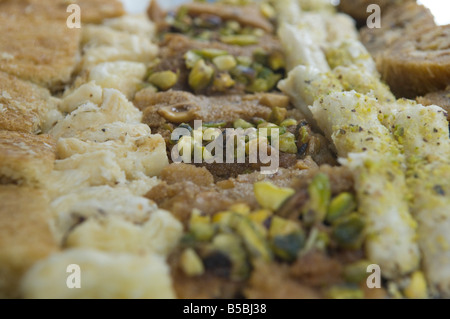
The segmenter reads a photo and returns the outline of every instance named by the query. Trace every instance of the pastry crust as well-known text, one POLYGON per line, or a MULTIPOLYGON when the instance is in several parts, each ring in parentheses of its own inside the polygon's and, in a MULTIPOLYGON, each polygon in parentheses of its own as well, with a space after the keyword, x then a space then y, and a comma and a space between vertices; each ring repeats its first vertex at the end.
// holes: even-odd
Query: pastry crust
POLYGON ((48 6, 44 3, 38 3, 34 1, 6 1, 0 3, 0 50, 0 70, 49 88, 56 89, 69 81, 76 64, 79 52, 80 29, 71 29, 67 27, 66 20, 68 16, 67 5, 56 5, 48 6))
POLYGON ((418 103, 427 106, 433 105, 437 105, 441 107, 446 111, 447 115, 446 115, 448 120, 450 120, 450 86, 448 86, 445 91, 441 91, 430 93, 422 97, 418 97, 417 100, 418 103))
POLYGON ((0 71, 0 130, 20 131, 30 133, 38 133, 45 125, 43 118, 49 111, 56 108, 56 100, 52 98, 49 91, 31 83, 21 80, 16 77, 0 71))
POLYGON ((46 184, 48 177, 52 170, 55 158, 55 141, 50 136, 44 135, 34 135, 20 132, 0 131, 0 184, 13 184, 24 185, 32 187, 39 187, 46 184))
POLYGON ((88 0, 77 0, 77 2, 80 6, 82 13, 82 22, 87 23, 101 23, 104 19, 120 17, 126 13, 121 2, 116 0, 94 0, 96 1, 88 0))
POLYGON ((14 298, 19 296, 18 285, 23 274, 37 261, 46 257, 52 253, 57 251, 58 247, 51 232, 49 224, 48 198, 43 191, 23 187, 13 186, 0 186, 0 294, 0 298, 14 298))

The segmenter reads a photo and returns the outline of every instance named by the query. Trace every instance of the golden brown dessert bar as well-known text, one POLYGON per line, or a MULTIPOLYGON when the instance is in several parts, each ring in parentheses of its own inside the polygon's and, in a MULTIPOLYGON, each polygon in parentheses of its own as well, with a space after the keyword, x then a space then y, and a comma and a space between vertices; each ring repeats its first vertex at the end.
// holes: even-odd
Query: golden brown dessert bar
POLYGON ((52 236, 48 222, 50 218, 48 210, 48 199, 43 191, 11 185, 12 186, 0 186, 0 294, 0 298, 14 298, 19 297, 20 293, 18 284, 23 274, 37 261, 58 250, 58 247, 52 236))
POLYGON ((444 90, 450 83, 450 25, 432 27, 418 32, 396 43, 383 52, 378 61, 380 71, 384 79, 390 86, 393 93, 400 97, 413 98, 433 92, 444 90))
POLYGON ((0 70, 49 88, 53 88, 69 81, 77 61, 81 29, 69 29, 66 23, 67 15, 66 10, 68 6, 51 6, 48 10, 44 3, 38 5, 34 2, 22 1, 5 1, 0 4, 0 39, 0 70))
POLYGON ((30 186, 34 187, 37 186, 45 185, 51 171, 52 171, 55 158, 55 142, 50 136, 44 135, 34 135, 25 133, 8 131, 0 131, 0 184, 14 184, 30 186))
POLYGON ((416 2, 412 0, 341 0, 339 6, 339 10, 350 15, 351 16, 360 23, 364 23, 371 13, 366 12, 369 5, 374 4, 379 5, 382 11, 382 12, 390 6, 403 3, 412 2, 416 2))
POLYGON ((21 80, 14 76, 0 71, 0 130, 20 131, 30 133, 39 133, 42 129, 42 117, 51 109, 56 107, 55 101, 48 90, 40 87, 29 82, 21 80))
POLYGON ((393 6, 382 12, 381 28, 371 28, 365 27, 361 29, 361 40, 375 59, 385 50, 400 40, 402 40, 407 35, 415 34, 419 30, 435 26, 434 17, 429 9, 414 2, 411 2, 400 5, 393 6))
POLYGON ((88 0, 77 0, 76 3, 80 5, 82 22, 87 23, 101 23, 104 19, 120 17, 126 13, 121 2, 117 0, 94 0, 96 1, 88 0))

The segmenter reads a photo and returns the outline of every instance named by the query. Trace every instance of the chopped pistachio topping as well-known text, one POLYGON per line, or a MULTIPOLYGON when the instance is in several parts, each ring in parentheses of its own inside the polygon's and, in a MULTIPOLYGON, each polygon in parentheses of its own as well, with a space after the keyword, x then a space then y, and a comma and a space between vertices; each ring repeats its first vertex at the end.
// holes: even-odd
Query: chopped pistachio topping
POLYGON ((195 91, 201 90, 207 87, 210 83, 214 74, 214 69, 206 64, 203 59, 197 61, 190 73, 188 81, 191 88, 195 91))
POLYGON ((221 71, 227 71, 232 69, 237 66, 237 62, 235 58, 231 55, 220 55, 222 56, 218 56, 213 59, 213 62, 217 68, 221 71))
POLYGON ((192 69, 199 60, 201 60, 201 56, 195 53, 195 52, 191 50, 187 52, 184 54, 185 64, 188 69, 192 69))
POLYGON ((224 50, 217 49, 211 48, 205 48, 207 49, 196 50, 192 50, 194 53, 201 57, 206 59, 211 60, 218 57, 228 55, 228 52, 224 50))
POLYGON ((331 191, 330 182, 328 176, 322 173, 318 173, 315 177, 311 183, 308 188, 308 193, 310 198, 304 210, 304 221, 309 224, 313 224, 322 222, 326 216, 331 197, 331 191))
POLYGON ((358 261, 348 265, 344 268, 344 278, 345 278, 347 282, 356 283, 366 282, 365 281, 369 275, 367 272, 367 267, 372 263, 366 260, 360 260, 358 261))
POLYGON ((349 214, 355 211, 356 207, 357 207, 355 198, 352 194, 345 192, 342 193, 332 200, 329 206, 327 215, 326 220, 331 223, 335 222, 335 221, 341 217, 349 214))
POLYGON ((159 89, 164 91, 168 90, 174 86, 177 83, 178 79, 178 75, 175 73, 171 71, 164 71, 162 72, 158 72, 154 73, 149 77, 148 81, 159 89))
POLYGON ((426 299, 428 296, 428 292, 426 279, 424 273, 420 271, 417 271, 412 274, 410 281, 408 285, 404 290, 404 294, 406 298, 413 299, 426 299))
POLYGON ((287 114, 287 110, 286 108, 274 107, 269 117, 269 122, 274 123, 278 125, 282 123, 285 119, 287 114))
POLYGON ((240 35, 233 35, 223 36, 220 38, 221 42, 228 44, 233 45, 245 46, 259 43, 259 40, 257 36, 253 35, 250 35, 242 34, 240 35))
POLYGON ((297 120, 293 119, 287 119, 283 121, 280 125, 282 127, 286 127, 297 126, 298 124, 297 120))
POLYGON ((233 124, 233 126, 235 129, 240 128, 244 129, 253 128, 254 126, 254 125, 242 119, 237 119, 233 124))
POLYGON ((364 234, 365 224, 362 218, 358 214, 354 213, 344 217, 337 220, 333 228, 333 235, 339 245, 347 249, 359 249, 361 246, 364 238, 364 234))
POLYGON ((279 143, 279 150, 282 152, 292 154, 296 154, 298 151, 295 135, 291 133, 288 132, 280 136, 279 143))
POLYGON ((213 84, 213 88, 218 91, 220 92, 224 92, 228 89, 234 86, 236 82, 234 81, 228 73, 220 73, 219 75, 214 78, 213 84))
POLYGON ((211 217, 202 215, 198 210, 194 210, 191 215, 189 226, 189 229, 196 239, 200 241, 208 241, 213 237, 214 233, 214 229, 211 223, 211 217))
POLYGON ((195 251, 195 250, 191 248, 187 248, 189 249, 184 250, 180 258, 181 258, 180 262, 182 269, 186 275, 190 276, 191 277, 199 276, 203 275, 205 271, 203 263, 201 259, 195 251))
POLYGON ((294 194, 295 190, 288 188, 280 188, 269 182, 259 182, 254 184, 254 191, 256 199, 261 206, 262 207, 274 211, 278 210, 286 200, 294 194))
POLYGON ((327 290, 326 294, 327 298, 332 299, 363 299, 364 297, 364 293, 358 286, 348 285, 340 285, 338 286, 334 286, 327 290))

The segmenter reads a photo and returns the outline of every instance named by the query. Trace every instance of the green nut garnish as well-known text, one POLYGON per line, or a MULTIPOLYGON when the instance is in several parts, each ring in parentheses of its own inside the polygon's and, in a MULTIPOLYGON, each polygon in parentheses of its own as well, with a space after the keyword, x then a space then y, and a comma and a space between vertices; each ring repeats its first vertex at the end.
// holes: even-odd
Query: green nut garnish
POLYGON ((364 292, 356 285, 339 285, 337 286, 331 287, 326 293, 326 297, 329 299, 363 299, 364 297, 364 292))
POLYGON ((253 57, 254 61, 262 65, 266 65, 268 62, 268 54, 265 50, 258 48, 260 49, 256 49, 253 53, 253 57))
POLYGON ((274 107, 269 117, 269 122, 274 123, 278 125, 282 123, 285 119, 287 114, 287 110, 286 108, 274 107))
POLYGON ((245 46, 259 43, 259 40, 257 36, 253 35, 229 35, 227 36, 223 36, 220 38, 221 42, 228 44, 233 45, 245 46))
POLYGON ((285 58, 282 52, 276 51, 269 56, 268 60, 268 64, 270 68, 274 71, 277 71, 285 68, 286 65, 285 58))
POLYGON ((224 55, 216 57, 213 60, 213 62, 217 68, 221 71, 227 71, 232 69, 237 66, 237 62, 235 58, 231 55, 224 55))
POLYGON ((275 236, 271 241, 271 247, 275 255, 283 260, 290 262, 295 261, 300 251, 304 246, 305 242, 305 236, 303 232, 299 231, 297 232, 282 236, 275 236))
POLYGON ((262 72, 260 72, 257 79, 248 86, 247 86, 246 90, 253 93, 260 92, 267 92, 273 89, 282 77, 280 74, 275 74, 270 71, 270 70, 265 68, 262 72))
POLYGON ((239 65, 240 65, 248 67, 252 64, 252 59, 250 57, 244 56, 238 56, 236 59, 239 65))
POLYGON ((213 77, 214 73, 214 69, 206 64, 204 60, 198 60, 193 68, 190 73, 188 81, 189 85, 194 91, 198 91, 206 88, 210 83, 213 77))
POLYGON ((258 230, 252 222, 247 218, 238 214, 232 214, 232 220, 233 227, 239 235, 242 238, 247 249, 253 257, 257 258, 261 258, 266 261, 270 261, 272 258, 272 254, 269 248, 269 245, 266 239, 258 230))
POLYGON ((202 126, 206 128, 222 128, 226 126, 227 124, 227 122, 209 122, 207 123, 203 123, 203 125, 202 126))
POLYGON ((178 79, 178 75, 175 73, 171 71, 161 71, 163 72, 158 72, 154 73, 149 77, 148 81, 159 89, 163 91, 169 90, 171 88, 177 83, 178 79))
POLYGON ((186 52, 185 56, 184 54, 185 64, 188 69, 192 69, 199 60, 201 60, 201 56, 200 56, 193 51, 191 50, 187 52, 186 52))
POLYGON ((266 92, 270 90, 270 85, 268 81, 264 79, 256 79, 251 85, 247 87, 247 91, 254 93, 259 92, 266 92))
POLYGON ((349 193, 344 192, 339 195, 332 200, 329 206, 326 221, 330 223, 334 222, 341 217, 349 214, 355 211, 357 207, 356 201, 353 195, 349 193))
POLYGON ((280 136, 279 141, 279 150, 282 152, 292 154, 296 154, 298 151, 295 135, 291 133, 288 132, 280 136))
POLYGON ((262 208, 268 209, 274 211, 278 210, 286 200, 290 197, 295 194, 295 190, 290 188, 280 188, 269 182, 259 182, 254 184, 254 192, 256 199, 262 208))
POLYGON ((262 3, 260 6, 260 10, 264 17, 268 18, 266 19, 271 19, 275 18, 276 14, 276 12, 273 6, 268 3, 262 3))
POLYGON ((304 221, 308 224, 313 224, 323 222, 326 216, 331 197, 331 188, 329 179, 327 175, 322 173, 318 173, 315 177, 311 183, 308 188, 309 200, 304 209, 303 214, 304 221))
POLYGON ((344 271, 344 277, 347 282, 355 283, 359 283, 364 282, 367 278, 369 274, 367 272, 367 267, 372 263, 366 260, 360 260, 356 262, 345 266, 344 271))
POLYGON ((236 129, 240 128, 244 129, 253 128, 254 126, 254 125, 242 119, 238 119, 233 123, 233 127, 236 129))
POLYGON ((189 231, 197 240, 202 241, 209 241, 213 236, 215 232, 214 228, 211 222, 211 217, 202 215, 198 210, 194 210, 191 215, 189 223, 189 231))
POLYGON ((210 48, 205 48, 207 49, 193 50, 192 50, 194 53, 203 58, 208 59, 210 60, 220 56, 224 56, 229 54, 227 51, 218 49, 210 48))
POLYGON ((249 276, 250 272, 250 265, 248 261, 247 254, 243 245, 242 241, 236 234, 228 233, 222 233, 214 237, 212 244, 213 248, 228 256, 232 264, 232 267, 230 276, 232 280, 241 280, 245 279, 249 276))
POLYGON ((205 270, 203 263, 201 259, 195 251, 195 250, 191 248, 187 248, 189 249, 184 250, 180 258, 180 264, 183 271, 187 276, 191 277, 200 276, 204 274, 205 270))
POLYGON ((348 249, 359 249, 361 246, 364 238, 364 234, 365 224, 362 218, 358 214, 354 213, 339 219, 336 221, 333 227, 333 236, 338 244, 342 247, 348 249))
POLYGON ((307 126, 302 126, 299 130, 299 138, 301 143, 304 144, 308 143, 310 139, 309 131, 307 126))
POLYGON ((225 92, 228 88, 229 89, 235 85, 235 82, 228 73, 220 73, 219 75, 214 78, 213 84, 213 88, 217 91, 221 92, 225 92))
POLYGON ((288 120, 284 120, 280 125, 282 127, 286 127, 297 126, 298 124, 297 120, 293 119, 286 119, 288 120))
MULTIPOLYGON (((258 130, 265 129, 267 129, 267 136, 270 137, 277 133, 275 132, 278 131, 278 136, 282 135, 286 133, 286 128, 284 127, 277 126, 276 124, 267 122, 263 122, 257 126, 258 130)), ((258 131, 259 134, 262 132, 258 131)))

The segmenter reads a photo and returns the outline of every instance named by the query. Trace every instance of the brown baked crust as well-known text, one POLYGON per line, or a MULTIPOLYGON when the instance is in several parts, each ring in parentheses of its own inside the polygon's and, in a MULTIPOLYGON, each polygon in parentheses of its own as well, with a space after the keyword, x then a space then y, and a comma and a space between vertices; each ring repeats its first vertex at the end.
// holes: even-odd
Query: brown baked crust
MULTIPOLYGON (((243 119, 248 120, 254 117, 266 118, 271 114, 271 108, 261 104, 257 95, 234 95, 207 97, 208 96, 198 96, 189 92, 179 91, 172 91, 155 93, 148 89, 144 89, 137 93, 134 102, 137 107, 142 110, 144 114, 144 118, 143 122, 147 124, 152 128, 156 128, 166 121, 164 116, 160 115, 162 109, 168 108, 172 107, 176 109, 185 109, 191 119, 200 120, 207 122, 219 121, 232 122, 238 119, 243 119)), ((180 120, 179 123, 187 122, 185 120, 180 120)))
POLYGON ((0 113, 0 130, 20 131, 30 133, 38 133, 41 129, 41 118, 47 111, 55 106, 55 100, 51 98, 50 92, 46 89, 40 87, 29 82, 21 80, 13 75, 9 75, 0 71, 0 107, 2 111, 0 113))
POLYGON ((340 0, 339 10, 351 16, 360 23, 364 23, 371 13, 368 13, 367 10, 368 6, 372 4, 376 4, 380 6, 382 13, 389 7, 393 5, 410 2, 416 2, 412 0, 340 0))
POLYGON ((444 90, 450 82, 450 25, 432 27, 418 32, 393 45, 380 56, 379 63, 380 71, 384 79, 390 86, 393 93, 398 97, 413 98, 437 91, 444 90))
POLYGON ((19 286, 20 279, 25 272, 37 261, 58 250, 58 246, 52 235, 49 224, 49 201, 44 191, 15 186, 6 186, 0 185, 0 294, 0 298, 15 298, 20 297, 19 286))
POLYGON ((437 105, 443 108, 447 113, 447 118, 450 122, 450 86, 445 89, 447 90, 430 93, 422 97, 417 97, 417 102, 425 106, 436 105, 437 105))
POLYGON ((55 151, 56 145, 54 139, 47 135, 35 135, 26 133, 7 131, 0 131, 0 184, 12 184, 25 185, 33 187, 37 187, 45 185, 53 168, 55 157, 55 151))
POLYGON ((77 0, 77 2, 80 6, 82 14, 81 17, 83 23, 101 23, 105 19, 120 17, 126 13, 121 2, 117 0, 77 0))
POLYGON ((382 53, 397 42, 412 34, 414 34, 421 30, 435 26, 434 17, 429 9, 414 2, 408 2, 403 4, 391 6, 386 10, 382 12, 382 19, 381 28, 372 28, 365 27, 360 30, 361 40, 366 47, 375 59, 382 53))
POLYGON ((0 53, 0 70, 51 89, 57 89, 63 84, 69 82, 77 61, 77 57, 79 53, 80 29, 68 29, 66 22, 68 16, 67 7, 59 4, 48 6, 45 2, 18 0, 20 1, 5 1, 0 3, 0 53))

